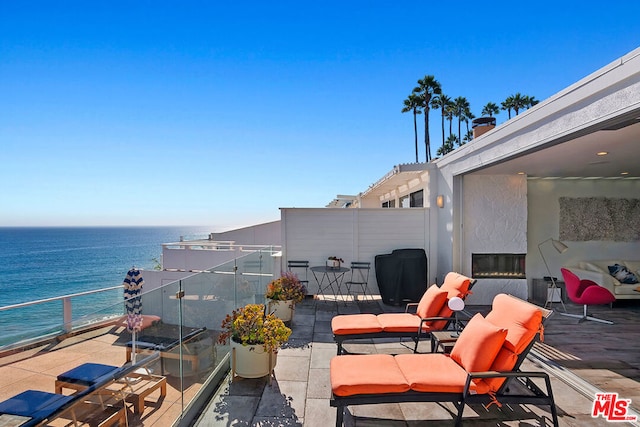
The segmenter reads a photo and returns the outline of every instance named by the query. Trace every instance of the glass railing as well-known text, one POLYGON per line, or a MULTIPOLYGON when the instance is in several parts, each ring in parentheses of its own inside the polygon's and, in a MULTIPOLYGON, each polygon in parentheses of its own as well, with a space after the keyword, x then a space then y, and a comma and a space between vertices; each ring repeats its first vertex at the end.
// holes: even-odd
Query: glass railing
MULTIPOLYGON (((18 342, 0 347, 0 366, 10 366, 15 361, 29 360, 35 371, 42 367, 41 377, 31 383, 41 385, 68 370, 94 363, 124 368, 145 359, 148 355, 159 353, 159 357, 152 362, 145 362, 154 381, 149 382, 150 389, 135 390, 133 386, 122 387, 121 394, 125 402, 131 401, 131 410, 125 411, 135 425, 186 425, 227 372, 229 363, 229 347, 217 343, 222 321, 233 309, 248 303, 263 303, 266 286, 274 277, 274 269, 279 275, 280 261, 274 248, 265 248, 203 272, 194 274, 172 282, 142 289, 142 330, 132 333, 127 328, 127 318, 124 307, 122 285, 99 292, 76 294, 38 303, 51 304, 49 320, 61 317, 57 327, 39 328, 27 328, 28 332, 12 331, 11 339, 18 342), (162 392, 159 383, 166 384, 166 392, 162 392), (172 422, 167 417, 176 418, 172 422)), ((0 316, 19 316, 37 323, 30 312, 35 302, 0 308, 0 316)), ((106 388, 110 390, 132 378, 129 374, 126 378, 113 378, 106 388)), ((52 417, 69 415, 68 402, 64 410, 56 412, 52 417)), ((141 271, 142 276, 163 275, 158 271, 141 271)), ((93 416, 100 417, 99 411, 91 411, 93 416)), ((76 385, 72 391, 83 389, 76 385)), ((1 401, 12 396, 3 396, 1 401)), ((51 391, 53 384, 45 390, 51 391)))

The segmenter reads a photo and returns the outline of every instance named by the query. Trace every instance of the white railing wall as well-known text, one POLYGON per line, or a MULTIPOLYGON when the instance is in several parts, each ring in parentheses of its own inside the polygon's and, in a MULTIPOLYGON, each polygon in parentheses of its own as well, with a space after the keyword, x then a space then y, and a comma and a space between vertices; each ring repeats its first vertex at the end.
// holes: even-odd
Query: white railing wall
MULTIPOLYGON (((308 260, 311 266, 324 264, 329 256, 337 256, 344 260, 347 268, 352 261, 370 261, 372 267, 369 284, 371 292, 378 293, 377 283, 375 278, 374 261, 376 255, 388 253, 395 249, 416 248, 426 249, 429 268, 428 275, 430 282, 435 276, 435 260, 431 260, 429 235, 430 213, 429 208, 383 209, 371 209, 281 208, 281 215, 283 254, 282 260, 285 267, 287 260, 308 260)), ((314 294, 317 290, 317 284, 310 275, 309 293, 314 294)))

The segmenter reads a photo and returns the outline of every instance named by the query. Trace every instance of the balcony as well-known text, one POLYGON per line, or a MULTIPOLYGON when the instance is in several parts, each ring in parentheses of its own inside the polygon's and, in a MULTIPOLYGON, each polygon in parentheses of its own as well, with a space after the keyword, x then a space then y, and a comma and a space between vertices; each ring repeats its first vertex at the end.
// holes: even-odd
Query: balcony
MULTIPOLYGON (((337 350, 330 329, 330 319, 337 314, 367 312, 400 311, 404 308, 384 305, 380 300, 372 302, 355 302, 347 296, 338 301, 321 296, 306 299, 297 309, 292 323, 293 335, 280 352, 274 379, 236 379, 231 382, 228 373, 228 348, 214 344, 219 318, 232 307, 260 299, 265 285, 271 280, 271 272, 243 269, 244 265, 260 265, 259 255, 255 255, 246 263, 239 261, 143 293, 143 313, 156 313, 163 323, 149 325, 141 334, 166 334, 168 338, 179 338, 195 328, 207 327, 196 341, 179 346, 174 357, 168 355, 150 366, 153 374, 167 377, 167 389, 165 397, 154 391, 145 398, 145 407, 138 414, 132 405, 127 406, 126 417, 129 426, 283 425, 312 427, 335 424, 335 409, 329 406, 328 367, 337 350)), ((522 369, 545 370, 551 374, 562 426, 582 425, 594 422, 590 414, 594 396, 597 391, 617 392, 621 398, 630 399, 635 411, 640 407, 640 363, 637 356, 640 352, 640 304, 625 303, 613 308, 593 307, 594 314, 613 320, 615 325, 579 324, 573 319, 554 314, 545 327, 545 342, 537 344, 522 369)), ((89 322, 89 318, 73 319, 67 332, 63 326, 46 340, 26 339, 18 346, 4 347, 0 354, 0 401, 27 389, 52 391, 57 374, 87 362, 102 363, 119 366, 126 363, 126 343, 132 339, 121 320, 123 311, 121 294, 118 290, 118 302, 95 311, 93 318, 104 317, 100 322, 89 322)), ((396 404, 349 408, 351 425, 401 423, 418 423, 426 420, 449 425, 451 421, 450 408, 435 404, 417 405, 396 404)), ((533 425, 545 425, 546 409, 518 405, 497 409, 494 404, 490 409, 467 408, 464 425, 479 425, 511 423, 516 420, 533 425)), ((354 353, 402 353, 411 351, 400 341, 347 344, 347 351, 354 353)), ((487 313, 489 306, 467 306, 466 311, 487 313)), ((581 306, 566 304, 569 312, 581 313, 581 306)), ((420 344, 419 351, 429 351, 429 342, 420 344)), ((58 425, 58 419, 49 424, 58 425)))

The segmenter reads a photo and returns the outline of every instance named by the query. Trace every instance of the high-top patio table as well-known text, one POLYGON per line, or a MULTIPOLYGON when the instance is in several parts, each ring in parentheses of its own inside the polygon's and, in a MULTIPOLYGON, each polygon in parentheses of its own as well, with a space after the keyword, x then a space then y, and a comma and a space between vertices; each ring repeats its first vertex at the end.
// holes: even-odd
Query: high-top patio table
POLYGON ((346 267, 329 267, 325 265, 323 266, 314 266, 310 268, 315 279, 318 284, 318 294, 324 294, 329 288, 334 296, 336 302, 341 291, 341 287, 345 274, 351 270, 346 267))

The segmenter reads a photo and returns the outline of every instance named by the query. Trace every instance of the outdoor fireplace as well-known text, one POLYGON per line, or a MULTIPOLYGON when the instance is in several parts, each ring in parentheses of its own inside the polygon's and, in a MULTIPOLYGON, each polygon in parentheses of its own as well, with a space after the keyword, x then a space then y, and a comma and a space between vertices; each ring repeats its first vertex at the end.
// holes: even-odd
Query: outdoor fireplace
POLYGON ((487 254, 472 254, 472 277, 477 279, 482 278, 495 278, 522 279, 526 278, 525 269, 525 258, 526 254, 498 253, 491 253, 487 254))

